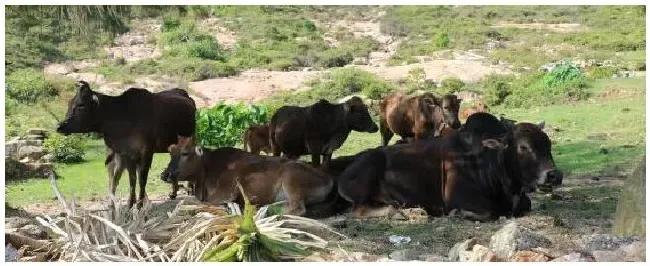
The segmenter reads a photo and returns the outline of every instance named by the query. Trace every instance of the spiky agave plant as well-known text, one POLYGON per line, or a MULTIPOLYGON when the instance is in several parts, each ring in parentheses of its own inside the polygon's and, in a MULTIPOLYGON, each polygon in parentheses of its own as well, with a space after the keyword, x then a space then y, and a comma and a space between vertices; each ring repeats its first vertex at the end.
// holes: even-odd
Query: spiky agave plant
POLYGON ((293 259, 309 255, 313 249, 325 249, 328 242, 316 235, 295 228, 283 226, 288 225, 300 227, 323 228, 340 236, 344 236, 333 231, 329 227, 314 220, 296 216, 284 215, 275 215, 268 217, 264 217, 269 206, 265 206, 257 212, 255 206, 251 204, 242 187, 238 184, 239 189, 244 198, 245 205, 243 215, 233 219, 233 227, 226 231, 227 236, 223 236, 221 243, 215 243, 203 255, 201 261, 232 262, 236 261, 245 262, 280 261, 286 259, 293 259))

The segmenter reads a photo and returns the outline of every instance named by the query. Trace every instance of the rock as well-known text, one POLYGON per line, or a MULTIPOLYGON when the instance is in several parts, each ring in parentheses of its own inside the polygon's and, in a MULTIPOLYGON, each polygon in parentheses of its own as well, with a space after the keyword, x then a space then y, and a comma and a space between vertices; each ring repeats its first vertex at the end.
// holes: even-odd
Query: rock
POLYGON ((18 153, 18 157, 21 158, 27 157, 34 160, 38 160, 43 155, 44 151, 42 147, 38 146, 21 146, 19 149, 18 153))
POLYGON ((596 262, 617 262, 624 261, 625 256, 625 252, 616 250, 618 251, 593 251, 592 254, 596 262))
POLYGON ((32 220, 27 218, 19 217, 6 217, 5 220, 5 229, 16 229, 21 228, 29 224, 32 224, 32 220))
POLYGON ((478 244, 474 245, 472 251, 459 251, 459 262, 475 262, 492 261, 496 259, 495 254, 491 250, 484 246, 478 244))
POLYGON ((625 261, 645 261, 646 259, 646 248, 645 241, 636 241, 630 244, 624 245, 619 249, 624 252, 625 252, 626 256, 625 257, 625 261))
POLYGON ((632 243, 633 241, 632 237, 620 237, 614 236, 607 234, 595 234, 581 237, 580 245, 582 249, 589 251, 600 250, 611 251, 617 249, 623 245, 632 243))
POLYGON ((389 258, 396 261, 408 261, 417 260, 418 256, 420 255, 419 252, 413 249, 404 249, 402 250, 397 250, 390 253, 389 258))
POLYGON ((549 261, 549 258, 545 255, 544 254, 531 251, 518 251, 514 256, 509 259, 510 262, 544 262, 549 261))
POLYGON ((44 140, 45 136, 41 135, 28 135, 23 139, 28 140, 44 140))
POLYGON ((5 143, 5 155, 14 159, 18 159, 18 151, 20 146, 20 142, 18 141, 9 141, 5 143))
POLYGON ((368 58, 364 57, 356 57, 358 58, 354 58, 354 60, 352 62, 353 65, 368 65, 369 63, 369 62, 368 58))
POLYGON ((445 261, 444 257, 436 255, 420 255, 419 257, 418 255, 418 260, 422 261, 431 262, 441 262, 445 261))
POLYGON ((52 75, 65 75, 78 71, 78 70, 71 65, 67 64, 51 64, 44 67, 44 73, 52 75))
POLYGON ((543 236, 533 232, 526 228, 519 226, 516 222, 512 222, 504 226, 491 237, 490 243, 490 247, 499 258, 505 259, 513 256, 517 250, 529 250, 533 248, 540 247, 548 248, 552 244, 550 240, 543 236))
POLYGON ((411 238, 408 236, 404 236, 392 235, 388 237, 390 243, 395 244, 402 244, 411 242, 411 238))
POLYGON ((17 250, 10 244, 9 244, 5 246, 5 262, 16 262, 18 259, 18 250, 17 250))
POLYGON ((592 262, 595 260, 592 258, 584 256, 580 253, 572 253, 555 259, 550 262, 592 262))
POLYGON ((29 129, 27 134, 30 135, 35 135, 46 136, 48 135, 48 131, 44 129, 40 128, 31 128, 33 129, 29 129))
POLYGON ((18 229, 18 232, 24 234, 22 235, 28 236, 35 239, 46 239, 47 235, 46 231, 41 228, 41 227, 34 224, 28 224, 18 229))
POLYGON ((645 236, 646 230, 645 226, 646 220, 645 205, 646 203, 645 186, 646 177, 645 160, 637 167, 634 173, 627 178, 620 194, 615 215, 612 232, 616 235, 626 236, 631 235, 638 235, 645 236))
POLYGON ((450 261, 459 261, 459 255, 460 251, 467 251, 471 248, 477 243, 476 239, 472 238, 462 242, 456 243, 450 250, 448 254, 448 257, 450 261))

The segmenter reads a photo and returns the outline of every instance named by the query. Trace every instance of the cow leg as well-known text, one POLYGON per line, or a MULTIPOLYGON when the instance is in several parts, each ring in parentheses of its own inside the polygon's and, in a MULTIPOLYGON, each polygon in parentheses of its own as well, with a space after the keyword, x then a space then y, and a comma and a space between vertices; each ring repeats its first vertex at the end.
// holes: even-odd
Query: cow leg
POLYGON ((189 182, 188 180, 187 185, 186 191, 188 195, 193 195, 194 187, 194 182, 190 181, 189 182))
POLYGON ((293 200, 288 203, 287 209, 284 210, 284 214, 289 215, 299 216, 303 216, 306 212, 306 209, 305 202, 301 200, 299 201, 295 201, 293 200))
POLYGON ((489 212, 475 212, 471 211, 454 209, 450 212, 450 216, 457 216, 463 219, 467 219, 468 220, 485 222, 488 221, 493 220, 493 215, 489 212))
POLYGON ((329 153, 327 154, 323 154, 323 164, 326 168, 330 168, 329 167, 331 161, 332 155, 332 153, 329 153))
POLYGON ((135 190, 136 186, 137 176, 136 172, 137 172, 136 162, 130 158, 128 158, 127 161, 127 166, 126 166, 129 176, 129 186, 130 184, 129 193, 129 199, 128 204, 129 208, 132 208, 135 203, 135 190))
POLYGON ((177 195, 177 191, 179 190, 179 186, 178 181, 176 178, 173 178, 172 183, 172 191, 169 195, 169 199, 173 200, 176 199, 177 195))
POLYGON ((106 166, 108 174, 109 180, 109 192, 114 199, 116 191, 116 188, 118 185, 124 170, 125 170, 125 165, 123 161, 121 156, 115 153, 110 160, 107 155, 107 162, 106 166))
POLYGON ((321 155, 317 153, 313 153, 311 154, 312 158, 312 165, 316 167, 319 167, 321 162, 320 163, 321 155))
MULTIPOLYGON (((138 208, 141 208, 143 204, 143 200, 146 194, 146 188, 148 173, 151 166, 153 156, 153 152, 147 152, 142 159, 138 165, 138 171, 139 191, 138 204, 138 208)), ((176 190, 178 189, 178 182, 179 181, 175 180, 176 190)))
POLYGON ((380 125, 380 129, 382 140, 382 144, 383 146, 387 146, 391 138, 392 138, 394 134, 385 124, 385 122, 381 122, 380 125))
POLYGON ((517 217, 521 217, 527 213, 531 210, 531 201, 529 197, 525 194, 514 196, 519 199, 515 201, 513 212, 513 216, 517 217))

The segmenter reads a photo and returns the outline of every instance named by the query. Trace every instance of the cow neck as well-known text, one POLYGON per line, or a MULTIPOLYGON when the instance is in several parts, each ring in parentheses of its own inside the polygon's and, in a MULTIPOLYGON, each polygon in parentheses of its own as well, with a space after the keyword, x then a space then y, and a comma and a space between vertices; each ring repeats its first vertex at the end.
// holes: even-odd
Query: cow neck
POLYGON ((513 133, 508 133, 508 146, 506 150, 505 159, 505 163, 507 174, 510 179, 512 183, 512 193, 517 194, 521 193, 522 185, 522 181, 521 183, 522 176, 520 167, 518 163, 517 158, 516 147, 513 133))

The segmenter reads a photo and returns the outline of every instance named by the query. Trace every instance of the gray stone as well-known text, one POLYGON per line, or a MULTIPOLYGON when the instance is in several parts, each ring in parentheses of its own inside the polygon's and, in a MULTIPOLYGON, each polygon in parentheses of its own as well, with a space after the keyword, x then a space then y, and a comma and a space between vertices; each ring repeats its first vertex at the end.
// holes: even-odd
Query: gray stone
POLYGON ((592 254, 596 262, 617 262, 624 261, 625 256, 625 252, 621 251, 593 251, 592 254))
POLYGON ((477 240, 473 238, 462 242, 456 243, 450 250, 448 254, 448 257, 450 261, 459 261, 459 257, 460 251, 467 251, 471 249, 477 242, 477 240))
POLYGON ((41 228, 41 227, 34 224, 28 224, 18 229, 18 233, 19 232, 27 236, 31 237, 35 239, 44 239, 48 236, 47 235, 46 231, 41 228))
POLYGON ((625 261, 646 261, 646 249, 645 240, 643 241, 636 241, 632 243, 627 245, 623 245, 620 249, 622 251, 626 253, 625 261))
POLYGON ((594 260, 593 259, 585 257, 580 253, 572 253, 561 257, 559 257, 551 261, 552 262, 591 262, 594 260))
POLYGON ((44 140, 45 136, 41 135, 28 135, 23 138, 23 139, 28 140, 44 140))
POLYGON ((543 236, 533 232, 526 228, 519 226, 515 221, 505 225, 491 237, 490 243, 489 247, 494 251, 496 255, 500 258, 506 259, 514 255, 518 250, 529 250, 538 247, 549 248, 552 244, 550 240, 543 236))
POLYGON ((462 262, 482 262, 487 260, 494 256, 493 252, 486 247, 478 244, 473 246, 472 251, 459 251, 459 261, 462 262))
POLYGON ((18 153, 18 157, 21 158, 27 157, 34 160, 37 160, 43 155, 44 151, 42 147, 36 146, 21 146, 19 149, 18 153))
POLYGON ((419 255, 420 255, 418 251, 411 249, 405 249, 401 250, 397 250, 392 252, 389 256, 390 259, 397 261, 408 261, 417 260, 419 255))
POLYGON ((32 128, 34 129, 29 129, 27 134, 30 135, 37 135, 46 136, 48 135, 48 131, 44 129, 40 128, 32 128))
POLYGON ((41 146, 44 144, 44 140, 40 139, 30 139, 28 140, 20 140, 21 146, 23 145, 28 146, 41 146))
POLYGON ((25 225, 32 224, 32 220, 28 219, 29 218, 17 217, 6 217, 5 220, 5 229, 10 229, 15 228, 15 229, 24 227, 25 225))
POLYGON ((422 261, 431 262, 441 262, 445 261, 444 257, 436 255, 432 255, 428 254, 426 255, 422 255, 418 256, 418 260, 422 261))
POLYGON ((606 250, 611 251, 617 249, 623 245, 633 243, 633 237, 620 237, 614 236, 607 234, 596 234, 594 235, 589 235, 581 237, 580 245, 582 249, 589 251, 600 250, 606 250))
POLYGON ((18 250, 15 249, 11 244, 7 244, 5 247, 5 262, 15 262, 17 261, 19 256, 18 254, 18 250))
POLYGON ((17 159, 18 151, 20 146, 20 142, 18 141, 10 141, 5 143, 5 156, 8 156, 12 158, 17 159))

